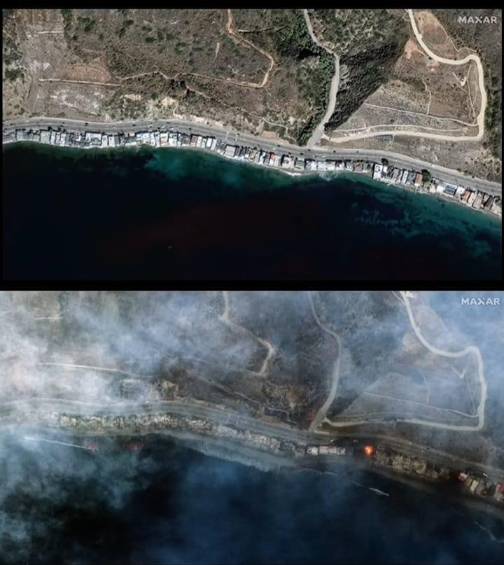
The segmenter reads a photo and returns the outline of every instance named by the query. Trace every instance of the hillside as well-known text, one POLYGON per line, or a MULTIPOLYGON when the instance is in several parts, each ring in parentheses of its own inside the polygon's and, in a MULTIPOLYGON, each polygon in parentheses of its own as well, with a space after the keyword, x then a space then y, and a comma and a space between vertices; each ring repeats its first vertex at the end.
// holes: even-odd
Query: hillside
POLYGON ((38 115, 52 115, 88 119, 99 118, 107 120, 198 116, 255 133, 267 131, 293 142, 302 142, 325 109, 328 86, 333 69, 329 57, 310 40, 301 12, 293 10, 62 10, 14 10, 7 13, 4 25, 4 113, 6 117, 38 115))
POLYGON ((468 11, 461 11, 462 16, 475 18, 479 17, 484 21, 490 19, 490 23, 477 24, 465 23, 453 17, 452 11, 437 9, 432 11, 446 27, 454 40, 458 48, 469 47, 477 52, 482 58, 485 70, 485 80, 488 87, 488 106, 486 116, 487 137, 486 141, 494 156, 502 160, 502 46, 496 46, 496 38, 502 35, 502 11, 495 9, 476 9, 468 11))
POLYGON ((354 111, 356 111, 367 98, 389 79, 393 66, 401 54, 409 34, 408 24, 396 14, 387 10, 327 10, 314 10, 314 20, 318 35, 333 46, 335 52, 340 54, 341 75, 336 108, 327 126, 335 128, 344 123, 354 111))
POLYGON ((502 57, 500 12, 489 10, 397 10, 327 9, 307 10, 308 21, 300 9, 223 9, 219 10, 149 9, 23 9, 3 11, 3 112, 6 119, 37 116, 63 117, 89 121, 176 119, 202 122, 304 146, 328 110, 330 86, 337 83, 334 111, 325 125, 322 143, 377 149, 383 147, 493 180, 501 179, 501 71, 502 57), (488 101, 486 108, 475 60, 457 63, 472 53, 480 54, 484 67, 484 83, 488 101), (459 23, 460 16, 495 18, 495 24, 459 23), (414 34, 413 26, 418 26, 419 33, 437 59, 430 57, 414 34), (485 114, 484 131, 479 120, 480 109, 485 114), (337 74, 334 55, 340 60, 337 74))

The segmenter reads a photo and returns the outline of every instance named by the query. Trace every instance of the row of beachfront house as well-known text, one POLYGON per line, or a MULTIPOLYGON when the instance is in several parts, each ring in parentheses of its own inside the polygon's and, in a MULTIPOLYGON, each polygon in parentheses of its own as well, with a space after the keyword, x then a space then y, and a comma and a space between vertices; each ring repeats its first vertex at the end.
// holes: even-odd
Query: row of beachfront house
POLYGON ((373 179, 383 182, 395 185, 403 185, 410 188, 444 196, 457 200, 466 205, 475 209, 482 209, 493 213, 499 216, 502 216, 502 205, 501 198, 494 196, 482 191, 444 182, 439 179, 433 178, 418 171, 396 168, 389 165, 381 164, 374 164, 373 175, 373 179))
POLYGON ((145 145, 156 147, 191 147, 216 152, 228 158, 242 160, 265 166, 283 169, 294 173, 311 172, 349 172, 365 174, 378 181, 440 195, 457 200, 472 208, 485 210, 497 215, 502 216, 502 205, 501 198, 484 192, 453 184, 449 184, 418 171, 393 167, 384 159, 381 164, 363 160, 345 160, 304 158, 259 148, 228 143, 225 139, 176 131, 146 131, 113 133, 81 131, 17 129, 4 132, 4 142, 15 141, 30 141, 59 146, 67 146, 83 148, 109 148, 145 145))

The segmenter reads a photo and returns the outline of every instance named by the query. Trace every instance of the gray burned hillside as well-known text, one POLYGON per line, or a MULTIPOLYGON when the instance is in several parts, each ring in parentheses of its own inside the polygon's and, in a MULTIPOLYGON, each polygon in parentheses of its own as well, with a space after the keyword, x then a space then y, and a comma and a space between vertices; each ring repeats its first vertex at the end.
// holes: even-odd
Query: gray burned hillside
MULTIPOLYGON (((303 430, 321 430, 334 435, 356 431, 397 436, 451 451, 462 457, 502 465, 504 446, 499 432, 504 394, 499 378, 502 310, 472 310, 454 293, 448 310, 437 313, 448 300, 442 293, 357 292, 5 292, 0 295, 4 334, 0 356, 2 415, 8 418, 17 413, 19 401, 42 399, 46 402, 68 401, 96 407, 142 412, 145 405, 153 409, 164 401, 192 402, 303 430)), ((23 416, 30 425, 30 411, 23 416)))

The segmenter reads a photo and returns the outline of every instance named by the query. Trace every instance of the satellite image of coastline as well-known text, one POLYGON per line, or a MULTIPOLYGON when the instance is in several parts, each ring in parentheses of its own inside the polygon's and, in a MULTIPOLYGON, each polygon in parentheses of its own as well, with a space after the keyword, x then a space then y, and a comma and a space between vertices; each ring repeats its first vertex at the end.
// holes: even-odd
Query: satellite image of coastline
POLYGON ((265 280, 419 280, 442 281, 498 280, 502 279, 502 145, 501 141, 502 21, 500 10, 312 9, 166 9, 3 9, 3 127, 4 267, 7 280, 265 280))
POLYGON ((322 563, 405 563, 426 564, 501 563, 504 538, 503 348, 504 292, 180 292, 2 291, 0 297, 3 330, 0 391, 0 562, 5 563, 322 563))
POLYGON ((504 563, 504 310, 502 236, 502 10, 402 8, 109 8, 2 8, 2 283, 0 287, 0 565, 235 565, 247 563, 287 565, 497 565, 504 563))

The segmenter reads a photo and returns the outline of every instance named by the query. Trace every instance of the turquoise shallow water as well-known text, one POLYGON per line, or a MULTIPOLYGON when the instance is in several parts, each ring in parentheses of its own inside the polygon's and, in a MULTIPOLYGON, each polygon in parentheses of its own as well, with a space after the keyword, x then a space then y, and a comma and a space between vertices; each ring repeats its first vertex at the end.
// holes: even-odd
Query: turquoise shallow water
POLYGON ((4 148, 5 273, 10 279, 261 280, 489 280, 501 278, 501 221, 455 204, 381 184, 360 176, 292 177, 279 172, 232 161, 198 151, 173 149, 81 150, 18 144, 4 148))

